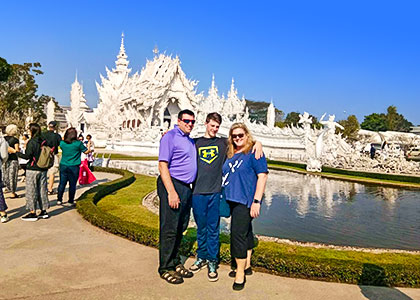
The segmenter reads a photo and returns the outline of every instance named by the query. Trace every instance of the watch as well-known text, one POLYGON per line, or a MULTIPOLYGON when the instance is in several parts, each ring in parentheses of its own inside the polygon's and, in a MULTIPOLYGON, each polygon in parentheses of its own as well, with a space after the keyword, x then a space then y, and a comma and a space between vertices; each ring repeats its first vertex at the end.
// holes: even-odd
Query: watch
POLYGON ((253 203, 261 204, 262 202, 262 200, 259 200, 255 199, 254 198, 253 203))

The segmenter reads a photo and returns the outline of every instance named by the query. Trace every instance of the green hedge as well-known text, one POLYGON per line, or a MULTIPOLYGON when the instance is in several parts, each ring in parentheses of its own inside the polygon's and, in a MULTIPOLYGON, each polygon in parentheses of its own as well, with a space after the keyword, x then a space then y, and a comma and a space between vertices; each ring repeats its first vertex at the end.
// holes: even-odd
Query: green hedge
POLYGON ((136 242, 154 247, 158 247, 158 230, 131 222, 126 221, 100 210, 96 205, 103 197, 129 185, 135 181, 135 177, 133 173, 126 170, 115 169, 109 168, 95 167, 95 171, 113 173, 122 175, 122 177, 113 181, 102 184, 97 186, 82 194, 77 201, 77 211, 87 220, 94 225, 114 234, 120 235, 136 242))
MULTIPOLYGON (((420 184, 420 176, 415 176, 395 174, 379 173, 360 171, 341 169, 323 166, 321 175, 326 173, 344 175, 356 177, 368 178, 373 179, 393 181, 405 183, 411 183, 420 184)), ((289 167, 298 169, 306 172, 306 164, 291 162, 268 160, 268 164, 275 168, 275 166, 284 167, 289 167)))
MULTIPOLYGON (((319 249, 269 242, 259 241, 252 258, 252 265, 259 270, 279 275, 300 278, 368 285, 420 287, 420 255, 388 253, 376 254, 352 251, 341 251, 330 249, 319 249)), ((77 206, 78 211, 91 223, 112 233, 122 236, 142 244, 158 248, 158 239, 159 233, 158 228, 139 223, 127 221, 99 209, 95 204, 104 196, 127 186, 134 182, 135 176, 130 171, 111 169, 98 168, 95 170, 121 174, 122 178, 98 186, 84 193, 79 199, 77 206)), ((196 230, 190 228, 184 237, 181 247, 181 254, 188 256, 194 255, 196 250, 196 230)), ((220 261, 226 264, 230 264, 230 253, 229 236, 221 233, 220 261)), ((145 195, 138 195, 140 199, 145 195)), ((144 212, 153 214, 148 211, 144 212)))
POLYGON ((333 168, 324 166, 322 168, 322 172, 337 174, 353 176, 370 178, 374 179, 387 180, 393 181, 404 182, 415 183, 420 184, 420 176, 401 175, 397 174, 376 173, 360 171, 349 170, 333 168))

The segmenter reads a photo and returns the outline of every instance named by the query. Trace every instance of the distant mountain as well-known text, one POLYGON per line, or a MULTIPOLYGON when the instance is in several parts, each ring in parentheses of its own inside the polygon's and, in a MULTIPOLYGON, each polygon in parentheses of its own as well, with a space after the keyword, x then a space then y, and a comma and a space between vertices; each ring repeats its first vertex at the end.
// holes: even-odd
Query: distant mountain
MULTIPOLYGON (((267 118, 267 110, 270 103, 257 101, 250 100, 246 99, 246 105, 248 108, 251 121, 255 120, 260 123, 266 124, 267 118)), ((276 116, 275 121, 278 122, 282 120, 284 116, 284 115, 283 111, 279 110, 276 107, 275 112, 276 110, 276 116)))

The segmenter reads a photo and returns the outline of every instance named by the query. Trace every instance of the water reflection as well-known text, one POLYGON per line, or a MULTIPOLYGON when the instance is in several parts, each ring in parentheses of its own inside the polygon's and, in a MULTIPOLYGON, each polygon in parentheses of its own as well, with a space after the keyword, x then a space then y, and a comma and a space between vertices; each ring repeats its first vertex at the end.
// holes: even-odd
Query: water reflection
POLYGON ((377 247, 416 250, 420 249, 420 227, 419 223, 420 215, 420 191, 416 190, 398 189, 329 179, 318 176, 279 171, 270 171, 264 202, 261 212, 261 217, 254 221, 255 232, 259 234, 302 241, 318 242, 331 244, 370 247, 377 247))
POLYGON ((295 208, 296 212, 299 216, 304 217, 310 212, 316 212, 318 215, 329 218, 333 217, 335 213, 335 207, 340 205, 343 202, 350 202, 354 201, 355 195, 367 193, 374 195, 377 199, 386 201, 388 207, 392 210, 397 199, 401 197, 404 191, 393 188, 374 186, 367 186, 358 183, 329 179, 315 175, 301 174, 286 172, 287 176, 282 171, 271 171, 268 181, 264 200, 268 210, 269 210, 273 202, 274 195, 281 195, 287 198, 289 203, 296 203, 295 208))

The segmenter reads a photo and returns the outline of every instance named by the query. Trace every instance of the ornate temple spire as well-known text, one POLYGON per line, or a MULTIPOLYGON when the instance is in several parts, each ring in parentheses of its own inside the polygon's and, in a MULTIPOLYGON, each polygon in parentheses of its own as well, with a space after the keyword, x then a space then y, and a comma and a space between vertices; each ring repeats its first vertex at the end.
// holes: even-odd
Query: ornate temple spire
POLYGON ((218 90, 215 84, 215 77, 213 73, 212 78, 212 82, 211 87, 210 87, 208 92, 209 98, 211 98, 213 100, 218 100, 218 90))
POLYGON ((234 100, 238 99, 239 100, 237 96, 237 92, 238 93, 236 89, 235 90, 234 82, 234 78, 232 78, 232 81, 230 91, 228 93, 228 99, 234 100))
POLYGON ((114 71, 118 72, 119 73, 128 73, 132 70, 128 68, 128 66, 129 62, 127 58, 128 58, 125 51, 124 40, 124 33, 122 33, 121 38, 121 42, 119 54, 118 54, 116 62, 115 60, 116 65, 116 69, 114 71))
POLYGON ((273 104, 272 99, 271 102, 269 106, 268 105, 267 114, 267 126, 270 128, 274 128, 275 124, 275 108, 273 104))

